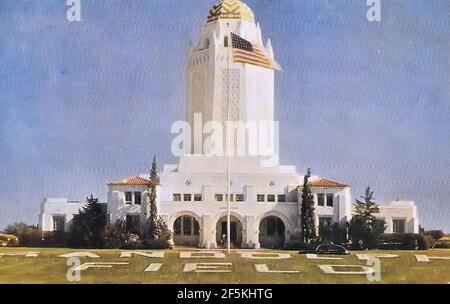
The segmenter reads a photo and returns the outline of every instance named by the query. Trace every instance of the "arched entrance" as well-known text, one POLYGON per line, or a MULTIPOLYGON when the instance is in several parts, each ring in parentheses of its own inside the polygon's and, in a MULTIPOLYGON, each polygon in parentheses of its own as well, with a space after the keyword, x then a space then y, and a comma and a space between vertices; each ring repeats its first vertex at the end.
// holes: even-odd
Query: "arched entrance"
POLYGON ((185 216, 181 216, 176 219, 173 225, 173 232, 174 230, 173 240, 175 245, 181 246, 198 247, 199 243, 200 233, 200 226, 198 221, 192 216, 187 215, 185 216))
MULTIPOLYGON (((242 224, 238 218, 232 215, 231 214, 230 221, 230 233, 231 247, 236 248, 240 248, 242 243, 242 228, 243 230, 242 224)), ((227 216, 224 216, 218 220, 216 227, 216 239, 218 246, 226 246, 227 236, 227 216)))
POLYGON ((284 247, 285 241, 285 234, 286 228, 282 220, 275 216, 268 216, 263 219, 260 223, 259 230, 259 241, 262 248, 276 249, 284 247))

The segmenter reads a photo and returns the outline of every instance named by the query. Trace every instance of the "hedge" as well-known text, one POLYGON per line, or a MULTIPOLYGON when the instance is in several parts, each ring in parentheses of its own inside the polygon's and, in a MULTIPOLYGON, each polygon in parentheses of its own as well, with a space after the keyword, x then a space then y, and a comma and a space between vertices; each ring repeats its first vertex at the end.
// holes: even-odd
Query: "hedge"
POLYGON ((411 234, 396 233, 392 234, 383 234, 380 236, 379 249, 398 250, 428 250, 431 245, 431 241, 425 236, 421 234, 411 234))
POLYGON ((128 249, 132 250, 141 249, 171 249, 172 247, 170 243, 168 241, 164 240, 147 240, 140 242, 142 241, 131 242, 127 243, 122 246, 121 245, 121 249, 128 249))

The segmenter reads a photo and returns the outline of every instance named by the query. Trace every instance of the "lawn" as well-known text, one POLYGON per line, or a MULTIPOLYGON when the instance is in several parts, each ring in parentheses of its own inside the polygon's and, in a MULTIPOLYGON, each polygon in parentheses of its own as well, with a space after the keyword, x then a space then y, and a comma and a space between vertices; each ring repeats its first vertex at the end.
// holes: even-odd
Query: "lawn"
MULTIPOLYGON (((164 251, 164 258, 152 258, 134 255, 130 258, 120 258, 121 250, 88 250, 101 258, 81 258, 81 263, 92 262, 124 262, 130 264, 115 266, 111 268, 85 270, 81 272, 81 283, 143 283, 147 284, 162 283, 229 283, 233 284, 242 283, 290 283, 294 284, 311 283, 323 283, 327 284, 344 283, 357 283, 366 284, 370 283, 365 275, 337 275, 325 274, 317 265, 326 264, 349 265, 360 265, 367 266, 366 262, 358 259, 354 251, 351 256, 346 256, 339 260, 308 260, 305 255, 299 255, 295 252, 277 251, 260 251, 266 253, 290 253, 292 258, 283 260, 263 259, 251 259, 241 257, 239 252, 234 251, 223 259, 188 259, 179 257, 181 249, 164 251), (232 263, 231 273, 184 273, 183 269, 187 263, 215 263, 232 263), (255 268, 255 264, 266 264, 270 270, 296 270, 300 273, 283 274, 277 273, 258 273, 255 268), (159 263, 163 264, 158 272, 143 272, 152 263, 159 263)), ((58 257, 58 255, 85 250, 37 248, 0 248, 0 253, 10 253, 39 252, 38 257, 0 256, 0 283, 53 283, 64 284, 69 283, 66 278, 66 273, 69 268, 66 264, 67 259, 58 257)), ((390 259, 386 258, 381 259, 381 283, 431 283, 446 284, 450 282, 450 260, 431 259, 429 263, 417 262, 415 254, 424 254, 430 257, 450 257, 450 249, 424 251, 372 251, 363 253, 377 253, 399 255, 399 257, 390 259)))

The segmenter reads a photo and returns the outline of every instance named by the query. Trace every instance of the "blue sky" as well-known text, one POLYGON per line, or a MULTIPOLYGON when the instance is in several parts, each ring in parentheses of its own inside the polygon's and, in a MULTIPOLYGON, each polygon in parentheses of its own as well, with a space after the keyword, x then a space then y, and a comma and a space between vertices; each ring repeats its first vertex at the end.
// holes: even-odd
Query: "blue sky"
MULTIPOLYGON (((188 42, 197 40, 200 28, 215 0, 82 0, 82 22, 69 23, 66 19, 66 0, 1 0, 0 9, 0 228, 18 220, 36 224, 40 201, 45 197, 68 197, 79 201, 92 192, 106 200, 106 182, 148 171, 152 155, 157 153, 160 164, 177 162, 170 152, 172 121, 184 119, 185 99, 185 62, 188 42)), ((281 157, 283 164, 296 164, 300 173, 311 167, 315 174, 351 184, 353 197, 358 197, 370 183, 380 203, 398 198, 417 201, 422 223, 426 228, 442 228, 450 232, 450 4, 448 0, 382 0, 382 22, 369 23, 366 18, 366 0, 246 0, 261 24, 265 39, 271 38, 277 60, 284 69, 276 76, 276 118, 281 121, 281 157)))

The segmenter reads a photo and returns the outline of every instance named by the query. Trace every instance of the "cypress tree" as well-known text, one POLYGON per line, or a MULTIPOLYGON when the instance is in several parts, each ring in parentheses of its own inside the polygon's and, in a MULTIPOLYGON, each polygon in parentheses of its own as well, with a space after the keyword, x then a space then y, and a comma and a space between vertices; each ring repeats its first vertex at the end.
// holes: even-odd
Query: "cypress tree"
POLYGON ((168 241, 172 236, 172 235, 163 219, 158 215, 156 200, 157 198, 156 191, 160 181, 158 174, 156 156, 154 156, 152 163, 150 174, 150 180, 148 185, 147 194, 149 201, 148 208, 148 212, 149 216, 146 223, 144 237, 149 240, 159 240, 168 241))
POLYGON ((309 179, 311 176, 311 170, 309 169, 304 177, 304 181, 302 190, 301 217, 301 234, 302 240, 305 244, 309 244, 313 240, 316 238, 315 216, 314 201, 313 197, 309 183, 309 179))

